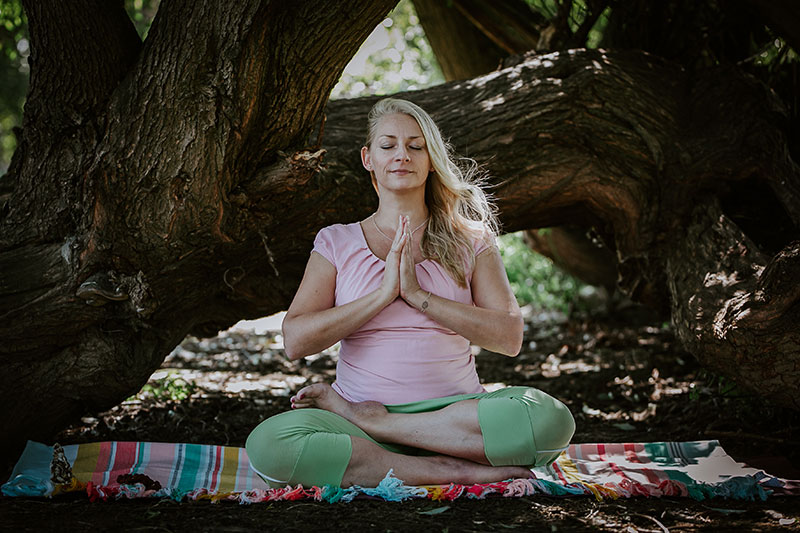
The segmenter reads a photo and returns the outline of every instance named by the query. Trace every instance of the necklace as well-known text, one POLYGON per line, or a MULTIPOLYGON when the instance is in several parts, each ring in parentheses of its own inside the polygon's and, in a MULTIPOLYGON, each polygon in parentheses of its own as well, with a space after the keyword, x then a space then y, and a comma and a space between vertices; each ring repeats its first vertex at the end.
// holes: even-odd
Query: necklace
MULTIPOLYGON (((393 242, 394 239, 385 234, 379 227, 376 222, 374 217, 375 215, 374 213, 370 217, 373 221, 374 226, 379 233, 388 240, 393 242)), ((418 230, 427 224, 430 218, 426 218, 423 223, 418 226, 413 230, 409 233, 412 235, 418 230)))

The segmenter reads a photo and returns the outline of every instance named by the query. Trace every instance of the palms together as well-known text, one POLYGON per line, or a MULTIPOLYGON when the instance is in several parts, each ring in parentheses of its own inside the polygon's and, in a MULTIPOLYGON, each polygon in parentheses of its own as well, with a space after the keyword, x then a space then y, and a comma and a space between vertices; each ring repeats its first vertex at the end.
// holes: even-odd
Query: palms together
POLYGON ((412 246, 413 240, 408 228, 409 222, 407 216, 400 216, 398 227, 391 247, 386 259, 385 271, 382 286, 382 290, 390 303, 399 296, 410 304, 409 298, 417 292, 421 290, 416 277, 412 246))

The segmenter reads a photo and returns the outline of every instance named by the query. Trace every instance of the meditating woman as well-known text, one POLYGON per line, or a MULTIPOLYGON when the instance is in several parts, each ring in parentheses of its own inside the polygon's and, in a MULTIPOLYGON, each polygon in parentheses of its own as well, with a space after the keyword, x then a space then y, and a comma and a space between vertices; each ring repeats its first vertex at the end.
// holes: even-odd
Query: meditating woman
POLYGON ((380 200, 377 211, 361 222, 323 228, 318 234, 300 286, 282 324, 286 354, 294 360, 317 353, 341 340, 335 384, 308 385, 291 398, 292 410, 264 420, 248 437, 246 447, 253 468, 273 487, 292 485, 376 486, 390 470, 407 484, 478 483, 530 476, 529 467, 549 464, 565 449, 574 431, 574 420, 563 403, 536 389, 516 386, 487 393, 480 384, 469 343, 512 357, 520 352, 524 323, 494 241, 496 223, 491 206, 471 168, 463 171, 451 157, 434 122, 424 110, 405 100, 381 99, 369 114, 367 142, 360 155, 380 200))

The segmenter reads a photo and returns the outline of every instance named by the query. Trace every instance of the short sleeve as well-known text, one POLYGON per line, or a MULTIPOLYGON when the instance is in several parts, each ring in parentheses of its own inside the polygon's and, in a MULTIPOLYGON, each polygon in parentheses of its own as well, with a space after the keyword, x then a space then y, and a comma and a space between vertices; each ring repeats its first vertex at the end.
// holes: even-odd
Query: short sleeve
POLYGON ((489 249, 496 246, 496 237, 490 231, 486 231, 483 235, 475 240, 474 247, 475 257, 479 256, 480 254, 489 249))
POLYGON ((333 233, 330 227, 324 227, 317 234, 314 241, 314 246, 311 252, 316 252, 323 256, 327 260, 335 267, 336 263, 334 253, 333 233))

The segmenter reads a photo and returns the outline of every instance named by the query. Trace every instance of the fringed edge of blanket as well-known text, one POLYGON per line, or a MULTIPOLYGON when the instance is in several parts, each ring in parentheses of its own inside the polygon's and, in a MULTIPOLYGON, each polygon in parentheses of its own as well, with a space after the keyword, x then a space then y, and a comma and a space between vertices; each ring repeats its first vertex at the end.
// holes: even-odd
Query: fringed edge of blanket
POLYGON ((73 477, 69 483, 53 484, 49 481, 35 494, 27 485, 27 490, 18 492, 14 490, 14 479, 2 486, 5 496, 43 496, 52 497, 73 492, 85 492, 91 501, 106 501, 143 498, 164 498, 180 501, 188 500, 229 501, 245 504, 278 501, 309 500, 332 503, 349 502, 357 498, 381 499, 387 501, 400 501, 425 498, 436 501, 451 501, 459 498, 480 499, 491 497, 521 497, 539 494, 550 496, 592 496, 598 500, 637 497, 689 497, 700 501, 715 497, 740 500, 765 500, 774 491, 764 487, 775 478, 750 476, 736 476, 719 483, 687 482, 664 480, 657 486, 648 486, 629 480, 616 483, 599 484, 579 482, 565 484, 537 479, 516 479, 494 483, 465 485, 455 484, 436 486, 407 486, 390 471, 376 488, 368 488, 357 486, 346 488, 331 486, 305 488, 301 485, 270 489, 258 489, 236 492, 216 492, 203 488, 187 491, 170 488, 149 489, 143 483, 104 485, 82 483, 73 477))

